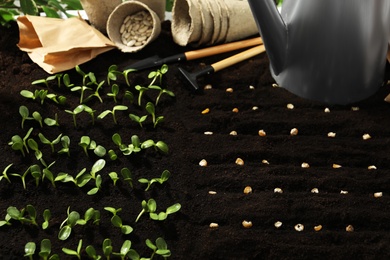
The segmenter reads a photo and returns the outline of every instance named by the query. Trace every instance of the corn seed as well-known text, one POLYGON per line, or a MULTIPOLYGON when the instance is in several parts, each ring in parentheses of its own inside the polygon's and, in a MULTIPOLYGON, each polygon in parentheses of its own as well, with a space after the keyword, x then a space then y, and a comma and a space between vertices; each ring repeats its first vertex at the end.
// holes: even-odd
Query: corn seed
POLYGON ((372 166, 368 166, 368 170, 375 170, 378 168, 374 165, 370 165, 372 166))
POLYGON ((340 194, 346 195, 344 194, 348 194, 348 191, 342 190, 341 189, 340 194))
POLYGON ((244 165, 244 161, 240 158, 237 158, 235 162, 236 164, 241 166, 244 165))
POLYGON ((216 195, 218 193, 215 191, 209 191, 208 193, 211 195, 216 195))
POLYGON ((322 230, 322 225, 316 225, 318 226, 314 226, 314 230, 317 232, 322 230))
POLYGON ((200 113, 205 114, 206 114, 210 112, 210 110, 211 109, 207 108, 205 109, 200 113))
POLYGON ((239 109, 238 108, 234 108, 233 107, 232 112, 237 113, 239 112, 239 109))
POLYGON ((298 134, 298 129, 297 128, 293 128, 292 130, 291 128, 290 135, 295 136, 298 134))
POLYGON ((349 232, 353 232, 354 231, 354 227, 351 225, 349 225, 346 227, 346 231, 349 232))
POLYGON ((328 135, 328 137, 334 138, 336 135, 337 134, 333 132, 329 132, 328 135))
POLYGON ((298 225, 294 225, 296 226, 294 227, 296 231, 300 232, 304 230, 304 225, 302 224, 296 224, 298 225))
POLYGON ((333 164, 332 167, 335 169, 343 167, 342 166, 338 164, 333 164))
POLYGON ((280 188, 275 188, 274 191, 274 193, 283 193, 283 190, 280 188))
POLYGON ((246 186, 244 189, 244 194, 248 194, 252 193, 252 188, 250 186, 246 186))
POLYGON ((294 109, 294 105, 290 103, 288 104, 287 105, 287 109, 291 109, 290 110, 294 109))
POLYGON ((324 111, 326 113, 330 113, 330 109, 329 108, 325 108, 324 111))
POLYGON ((266 136, 266 132, 265 131, 261 129, 261 130, 258 131, 258 135, 263 137, 266 136))
POLYGON ((368 134, 364 134, 362 138, 364 139, 362 140, 367 140, 371 138, 372 137, 368 134))
POLYGON ((208 165, 207 161, 204 159, 202 159, 199 163, 200 166, 204 167, 208 165))
POLYGON ((311 191, 311 193, 317 193, 315 194, 319 193, 319 192, 318 188, 313 188, 311 191))
POLYGON ((381 192, 376 192, 375 194, 374 192, 374 197, 377 198, 379 198, 383 196, 383 193, 381 192))
POLYGON ((303 168, 309 168, 310 166, 308 163, 304 162, 301 164, 302 169, 303 168))
POLYGON ((274 225, 276 228, 280 228, 282 226, 282 222, 278 221, 274 223, 274 225))
POLYGON ((215 229, 219 227, 218 223, 210 223, 209 227, 215 229))
POLYGON ((245 219, 242 223, 242 226, 245 228, 251 228, 252 226, 252 222, 251 221, 247 221, 245 219))
POLYGON ((227 87, 226 92, 232 93, 233 92, 233 88, 228 88, 227 87))
POLYGON ((237 135, 237 132, 236 131, 232 131, 231 130, 230 135, 235 136, 237 135))

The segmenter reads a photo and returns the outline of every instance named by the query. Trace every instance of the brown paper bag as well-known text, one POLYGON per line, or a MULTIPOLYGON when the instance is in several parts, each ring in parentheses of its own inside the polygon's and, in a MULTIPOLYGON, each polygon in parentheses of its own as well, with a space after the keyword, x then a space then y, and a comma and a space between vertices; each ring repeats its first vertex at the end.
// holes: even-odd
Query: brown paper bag
POLYGON ((18 46, 21 50, 27 52, 31 59, 47 72, 52 74, 71 69, 94 58, 98 55, 112 49, 116 48, 115 44, 111 42, 108 38, 87 23, 81 18, 77 17, 68 19, 61 19, 27 15, 18 17, 17 21, 19 28, 20 38, 18 46))

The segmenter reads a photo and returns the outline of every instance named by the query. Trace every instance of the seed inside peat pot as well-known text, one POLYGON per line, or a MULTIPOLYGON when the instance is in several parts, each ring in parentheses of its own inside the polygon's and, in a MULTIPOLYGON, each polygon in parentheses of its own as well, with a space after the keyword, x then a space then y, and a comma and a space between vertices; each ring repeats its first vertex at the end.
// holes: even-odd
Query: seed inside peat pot
POLYGON ((126 16, 120 28, 120 32, 121 38, 123 44, 129 47, 138 46, 144 45, 147 41, 151 35, 153 30, 153 23, 151 14, 145 11, 141 11, 134 14, 126 16))

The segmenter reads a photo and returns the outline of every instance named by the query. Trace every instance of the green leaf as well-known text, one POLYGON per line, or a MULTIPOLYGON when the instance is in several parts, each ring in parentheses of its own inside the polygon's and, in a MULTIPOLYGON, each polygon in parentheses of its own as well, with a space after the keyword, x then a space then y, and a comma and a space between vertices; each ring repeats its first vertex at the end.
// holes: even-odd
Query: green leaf
POLYGON ((131 241, 129 240, 125 240, 122 246, 120 251, 121 255, 126 256, 129 251, 131 247, 131 241))
POLYGON ((176 212, 180 210, 181 208, 181 204, 177 203, 167 208, 166 212, 167 214, 171 214, 176 212))
POLYGON ((122 225, 121 230, 122 233, 128 235, 126 234, 130 234, 133 230, 133 228, 131 226, 127 225, 122 225))
POLYGON ((34 1, 32 0, 20 0, 20 5, 23 13, 26 14, 33 15, 37 15, 38 13, 38 9, 34 1))
POLYGON ((62 240, 66 240, 70 235, 72 231, 72 228, 69 226, 65 226, 61 228, 58 234, 58 239, 62 240))
POLYGON ((50 7, 46 6, 41 6, 42 9, 45 13, 47 17, 56 18, 60 18, 60 16, 57 11, 57 10, 54 9, 50 7))
POLYGON ((41 258, 46 259, 48 258, 51 252, 51 241, 48 239, 43 239, 41 242, 40 246, 40 250, 39 255, 41 258))
POLYGON ((120 227, 118 228, 122 227, 122 220, 118 215, 114 215, 111 219, 111 223, 116 227, 120 227))
POLYGON ((26 244, 24 250, 25 251, 25 255, 24 255, 25 257, 29 256, 33 256, 35 252, 36 248, 36 244, 33 242, 29 242, 27 243, 26 244))

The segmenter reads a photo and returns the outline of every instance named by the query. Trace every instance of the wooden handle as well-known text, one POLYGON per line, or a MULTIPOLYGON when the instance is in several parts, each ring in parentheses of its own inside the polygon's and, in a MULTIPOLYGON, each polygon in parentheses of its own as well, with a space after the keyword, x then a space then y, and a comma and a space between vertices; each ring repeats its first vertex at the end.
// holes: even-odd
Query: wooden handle
POLYGON ((244 48, 258 45, 263 44, 262 38, 258 37, 251 39, 245 40, 219 45, 191 51, 185 52, 184 55, 186 56, 186 60, 192 60, 210 56, 214 55, 244 48))
POLYGON ((264 45, 260 45, 255 47, 254 47, 225 59, 215 63, 211 65, 214 69, 215 72, 219 71, 230 66, 245 60, 262 53, 266 51, 264 45))

